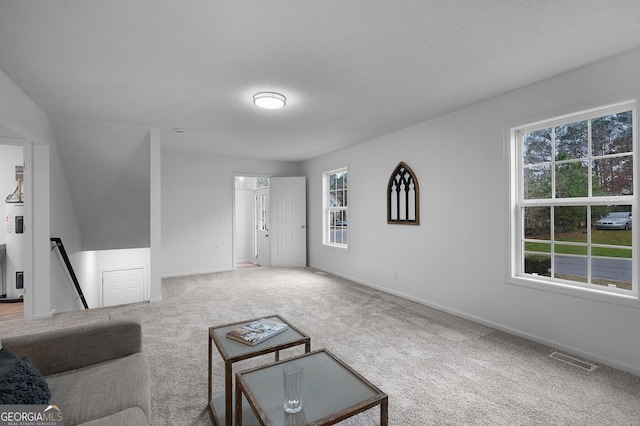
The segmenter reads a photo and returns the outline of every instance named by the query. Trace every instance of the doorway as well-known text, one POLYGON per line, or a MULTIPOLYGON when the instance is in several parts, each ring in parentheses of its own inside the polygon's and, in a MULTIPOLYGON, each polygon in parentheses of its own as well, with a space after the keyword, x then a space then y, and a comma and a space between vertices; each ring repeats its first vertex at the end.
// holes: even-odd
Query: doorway
POLYGON ((263 176, 234 176, 234 254, 234 268, 243 268, 249 266, 266 266, 270 264, 268 232, 269 226, 269 177, 263 176))
POLYGON ((263 266, 306 266, 306 177, 251 177, 238 175, 234 177, 234 210, 233 251, 234 267, 247 262, 263 266))
POLYGON ((267 186, 254 191, 255 221, 255 227, 256 231, 254 235, 254 239, 256 264, 260 266, 271 266, 270 255, 270 244, 269 237, 270 215, 269 209, 270 193, 270 188, 267 186))
POLYGON ((26 266, 26 241, 25 230, 24 167, 24 147, 17 144, 4 144, 0 141, 0 193, 2 200, 0 207, 4 223, 0 230, 0 282, 1 288, 0 295, 0 320, 24 318, 24 281, 26 266))

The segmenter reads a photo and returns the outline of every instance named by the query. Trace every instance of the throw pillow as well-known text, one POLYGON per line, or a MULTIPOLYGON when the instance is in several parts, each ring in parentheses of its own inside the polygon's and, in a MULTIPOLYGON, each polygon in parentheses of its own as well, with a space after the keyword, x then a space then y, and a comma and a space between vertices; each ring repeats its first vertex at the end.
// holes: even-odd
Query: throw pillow
POLYGON ((0 351, 0 404, 13 404, 17 405, 28 404, 48 404, 51 397, 50 389, 47 382, 35 366, 26 358, 19 358, 11 351, 6 347, 3 347, 0 351))
POLYGON ((10 370, 14 368, 15 365, 19 359, 8 347, 3 347, 0 351, 0 380, 8 374, 10 370))

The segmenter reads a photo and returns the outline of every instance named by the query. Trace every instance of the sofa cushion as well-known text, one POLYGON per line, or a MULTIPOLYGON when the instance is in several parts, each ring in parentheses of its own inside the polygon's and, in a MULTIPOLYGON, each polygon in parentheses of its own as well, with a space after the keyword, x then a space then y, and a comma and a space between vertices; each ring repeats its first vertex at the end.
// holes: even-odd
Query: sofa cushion
POLYGON ((134 407, 141 408, 146 418, 150 419, 150 377, 146 357, 141 353, 137 353, 128 356, 81 368, 47 376, 51 392, 51 403, 56 405, 61 409, 66 425, 70 425, 83 423, 109 416, 134 407))
POLYGON ((139 407, 130 408, 109 416, 83 423, 81 426, 137 426, 148 425, 149 423, 143 411, 139 407))
POLYGON ((17 405, 28 404, 48 404, 51 396, 50 390, 47 382, 34 365, 27 358, 18 358, 9 348, 5 347, 0 350, 0 404, 13 404, 17 405))
POLYGON ((3 338, 2 345, 10 348, 16 355, 27 357, 40 371, 45 377, 51 375, 130 355, 142 351, 141 325, 138 321, 126 320, 112 320, 25 335, 3 338))

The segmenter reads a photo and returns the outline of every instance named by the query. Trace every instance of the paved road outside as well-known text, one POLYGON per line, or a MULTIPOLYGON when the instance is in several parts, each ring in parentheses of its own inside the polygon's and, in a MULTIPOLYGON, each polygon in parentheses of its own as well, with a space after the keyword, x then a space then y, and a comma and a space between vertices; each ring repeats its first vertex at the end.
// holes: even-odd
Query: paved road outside
MULTIPOLYGON (((595 278, 632 283, 632 264, 631 259, 609 258, 602 258, 594 257, 592 260, 592 277, 595 278)), ((587 261, 586 257, 579 256, 559 255, 555 255, 555 270, 556 274, 563 274, 579 276, 587 276, 587 261)))

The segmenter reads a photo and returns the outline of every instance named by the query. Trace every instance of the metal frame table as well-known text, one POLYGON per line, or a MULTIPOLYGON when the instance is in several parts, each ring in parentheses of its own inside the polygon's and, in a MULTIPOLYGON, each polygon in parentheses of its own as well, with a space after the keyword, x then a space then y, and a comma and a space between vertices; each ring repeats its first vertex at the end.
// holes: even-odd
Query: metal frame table
POLYGON ((285 349, 304 344, 307 354, 311 349, 311 344, 309 336, 278 315, 270 315, 243 321, 209 327, 208 382, 208 405, 214 424, 219 425, 232 426, 233 422, 232 385, 232 369, 235 362, 275 352, 275 362, 279 361, 279 351, 285 349), (248 345, 226 338, 226 333, 241 326, 263 318, 283 322, 289 326, 287 330, 255 346, 248 345), (217 347, 218 351, 224 362, 225 368, 225 396, 212 400, 212 363, 213 343, 217 347), (224 409, 214 407, 219 404, 224 397, 224 409))
POLYGON ((380 409, 380 425, 388 426, 388 396, 365 378, 325 349, 321 349, 271 364, 236 373, 236 389, 235 398, 236 426, 242 426, 243 401, 247 402, 260 425, 264 426, 271 425, 308 425, 321 426, 334 424, 379 405, 380 409), (300 363, 304 368, 302 396, 303 406, 300 412, 293 414, 286 413, 283 408, 283 400, 284 396, 282 374, 282 366, 292 362, 300 363))

